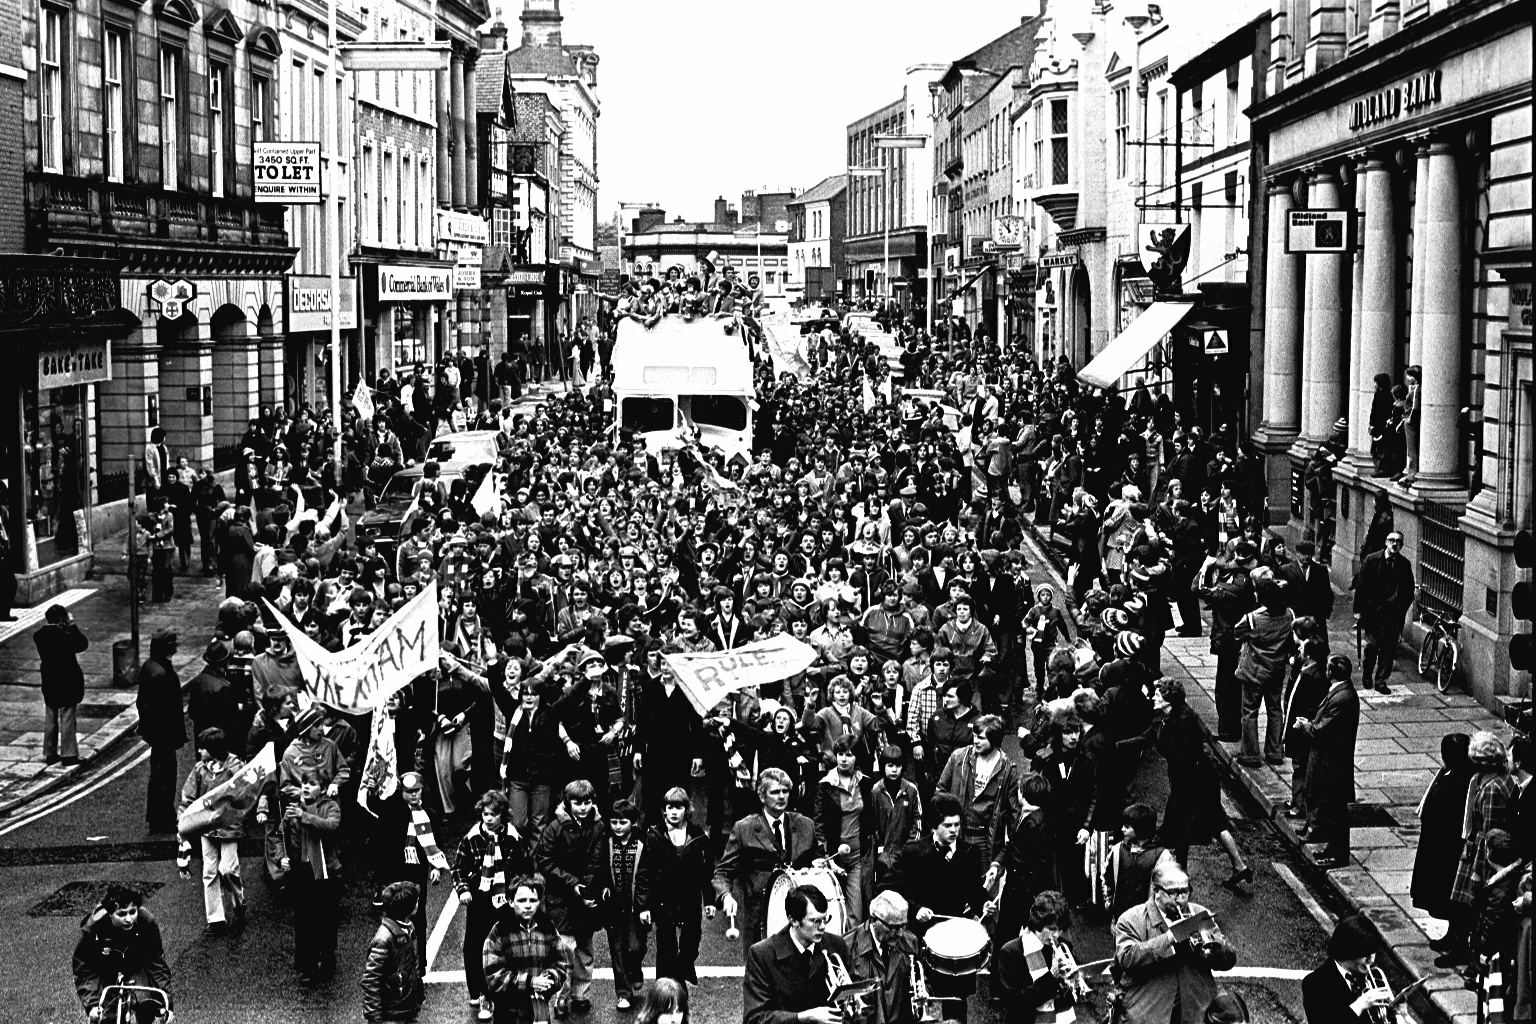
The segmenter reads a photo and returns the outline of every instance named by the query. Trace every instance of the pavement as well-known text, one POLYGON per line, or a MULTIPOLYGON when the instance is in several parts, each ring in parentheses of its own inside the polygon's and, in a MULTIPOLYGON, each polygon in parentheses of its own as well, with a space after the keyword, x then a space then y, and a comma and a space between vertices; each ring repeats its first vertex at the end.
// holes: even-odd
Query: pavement
MULTIPOLYGON (((1325 870, 1316 866, 1315 856, 1321 849, 1302 843, 1285 811, 1290 798, 1292 770, 1289 760, 1279 766, 1248 767, 1237 762, 1238 743, 1218 741, 1215 696, 1216 657, 1210 650, 1208 614, 1197 639, 1169 635, 1164 643, 1163 673, 1184 681, 1189 702, 1206 728, 1208 745, 1218 760, 1346 907, 1370 919, 1390 956, 1411 980, 1428 977, 1424 988, 1435 1008, 1455 1024, 1476 1024, 1476 993, 1465 988, 1458 972, 1432 966, 1436 956, 1427 943, 1444 935, 1446 924, 1413 907, 1409 893, 1420 831, 1418 804, 1441 767, 1440 740, 1449 732, 1489 730, 1509 739, 1509 727, 1470 696, 1461 692, 1438 693, 1434 684, 1419 677, 1414 653, 1400 648, 1386 695, 1361 689, 1362 711, 1355 753, 1356 801, 1351 808, 1351 857, 1348 866, 1325 870)), ((1346 594, 1329 623, 1330 649, 1354 655, 1356 641, 1346 594)))

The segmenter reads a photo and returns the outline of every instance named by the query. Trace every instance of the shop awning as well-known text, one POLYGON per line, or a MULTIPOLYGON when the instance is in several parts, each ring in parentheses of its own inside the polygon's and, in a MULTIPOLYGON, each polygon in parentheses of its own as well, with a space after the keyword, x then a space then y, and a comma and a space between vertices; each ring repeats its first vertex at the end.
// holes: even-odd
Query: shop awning
POLYGON ((1080 381, 1095 387, 1113 387, 1130 367, 1147 354, 1155 344, 1183 321, 1194 310, 1194 303, 1178 302, 1155 302, 1136 318, 1129 327, 1106 346, 1077 376, 1080 381))

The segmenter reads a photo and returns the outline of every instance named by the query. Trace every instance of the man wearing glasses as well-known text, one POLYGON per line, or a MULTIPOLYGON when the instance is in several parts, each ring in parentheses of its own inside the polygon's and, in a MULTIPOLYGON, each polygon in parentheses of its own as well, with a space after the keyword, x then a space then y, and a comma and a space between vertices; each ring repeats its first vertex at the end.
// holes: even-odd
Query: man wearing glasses
POLYGON ((1354 618, 1357 626, 1365 635, 1361 682, 1362 687, 1373 687, 1377 693, 1385 694, 1391 692, 1386 680, 1392 673, 1394 660, 1408 611, 1415 599, 1415 582, 1412 568, 1402 553, 1404 535, 1394 530, 1387 535, 1384 550, 1370 554, 1364 560, 1355 580, 1354 618))
POLYGON ((1116 967, 1121 976, 1124 1019, 1142 1024, 1200 1024, 1217 990, 1212 971, 1232 969, 1237 955, 1205 907, 1191 902, 1189 876, 1174 862, 1163 862, 1154 870, 1151 895, 1147 902, 1124 912, 1114 925, 1116 967))

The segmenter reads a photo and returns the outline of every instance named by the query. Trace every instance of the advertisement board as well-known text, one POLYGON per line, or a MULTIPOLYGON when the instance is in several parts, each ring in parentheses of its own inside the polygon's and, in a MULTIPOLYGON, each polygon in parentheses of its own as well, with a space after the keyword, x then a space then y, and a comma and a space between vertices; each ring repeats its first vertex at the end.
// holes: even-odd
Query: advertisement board
POLYGON ((259 203, 288 204, 317 204, 323 202, 320 155, 320 144, 316 142, 288 142, 254 141, 253 149, 254 202, 259 203))
MULTIPOLYGON (((287 282, 288 293, 287 300, 288 332, 327 331, 330 327, 330 318, 333 307, 329 277, 324 275, 289 275, 287 282)), ((354 277, 341 278, 340 329, 352 329, 356 327, 356 282, 354 277)))
POLYGON ((104 338, 99 340, 83 341, 66 347, 50 348, 38 353, 37 388, 43 390, 111 380, 110 341, 104 338))
POLYGON ((453 269, 445 267, 429 267, 402 265, 381 265, 378 270, 379 300, 389 302, 414 301, 445 301, 453 298, 453 269))

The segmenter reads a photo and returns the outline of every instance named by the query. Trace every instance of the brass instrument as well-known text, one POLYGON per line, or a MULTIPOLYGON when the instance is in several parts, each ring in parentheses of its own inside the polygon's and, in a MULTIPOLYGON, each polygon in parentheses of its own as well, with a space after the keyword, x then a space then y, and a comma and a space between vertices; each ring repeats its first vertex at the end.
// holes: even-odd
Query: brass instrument
MULTIPOLYGON (((1214 916, 1207 909, 1206 913, 1210 916, 1209 923, 1203 926, 1191 936, 1187 940, 1195 952, 1208 956, 1220 951, 1223 941, 1216 927, 1214 916)), ((1188 915, 1185 908, 1175 905, 1179 915, 1173 919, 1175 922, 1186 919, 1188 915)))
POLYGON ((827 984, 830 995, 834 994, 840 987, 850 984, 853 980, 840 956, 840 955, 823 950, 823 956, 827 964, 828 970, 827 984))
POLYGON ((1065 965, 1065 979, 1074 1002, 1080 1002, 1086 999, 1089 994, 1089 983, 1082 973, 1077 971, 1078 965, 1069 947, 1065 943, 1059 942, 1053 946, 1057 962, 1065 965))
POLYGON ((919 957, 915 952, 908 955, 911 965, 911 997, 913 1018, 921 1024, 935 1024, 943 1020, 942 999, 932 997, 929 993, 925 972, 919 957))
POLYGON ((853 1024, 874 1019, 874 1007, 871 1003, 871 991, 838 994, 848 986, 853 985, 854 981, 840 955, 822 950, 828 969, 827 982, 829 999, 840 1011, 844 1024, 853 1024))
MULTIPOLYGON (((1366 1018, 1375 1024, 1397 1024, 1396 1000, 1391 1004, 1371 1007, 1366 1011, 1366 1018)), ((1373 964, 1366 969, 1367 991, 1381 990, 1392 993, 1392 987, 1384 971, 1373 964)))

